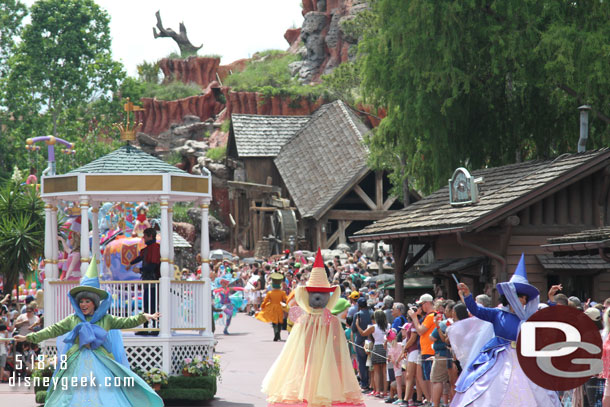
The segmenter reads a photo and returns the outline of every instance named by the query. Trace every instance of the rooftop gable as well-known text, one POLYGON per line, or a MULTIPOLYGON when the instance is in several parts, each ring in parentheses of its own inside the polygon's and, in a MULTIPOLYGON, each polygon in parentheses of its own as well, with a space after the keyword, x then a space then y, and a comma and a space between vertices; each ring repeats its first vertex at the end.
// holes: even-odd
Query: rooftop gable
POLYGON ((369 130, 351 110, 342 101, 335 101, 319 108, 310 119, 282 148, 274 162, 294 202, 302 217, 311 217, 318 219, 347 192, 369 172, 366 163, 368 152, 363 142, 363 137, 369 130))

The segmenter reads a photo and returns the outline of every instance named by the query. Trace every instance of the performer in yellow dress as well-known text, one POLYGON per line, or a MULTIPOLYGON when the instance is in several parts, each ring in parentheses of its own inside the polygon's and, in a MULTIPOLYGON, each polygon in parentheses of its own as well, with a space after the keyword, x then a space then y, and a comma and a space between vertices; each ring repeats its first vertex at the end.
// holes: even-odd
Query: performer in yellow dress
POLYGON ((295 297, 299 307, 294 307, 290 310, 291 318, 295 323, 290 335, 282 351, 263 380, 262 390, 267 396, 268 405, 274 407, 365 407, 362 395, 353 369, 345 336, 338 318, 332 315, 331 310, 340 297, 340 287, 329 285, 320 251, 318 250, 315 263, 308 281, 305 286, 300 286, 295 289, 295 297))
POLYGON ((272 323, 274 332, 274 341, 280 341, 281 339, 280 335, 284 319, 284 311, 283 307, 287 302, 287 295, 281 288, 281 284, 285 277, 280 273, 271 273, 270 277, 272 281, 272 290, 267 293, 261 307, 261 311, 256 314, 257 319, 263 322, 272 323))

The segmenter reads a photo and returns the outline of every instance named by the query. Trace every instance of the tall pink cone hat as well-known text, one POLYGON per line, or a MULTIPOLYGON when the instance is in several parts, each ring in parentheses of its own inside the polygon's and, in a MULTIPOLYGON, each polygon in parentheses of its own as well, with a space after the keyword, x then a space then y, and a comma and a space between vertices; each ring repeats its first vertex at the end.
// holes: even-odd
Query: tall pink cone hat
POLYGON ((331 286, 328 280, 327 275, 325 270, 320 248, 318 248, 314 264, 309 278, 305 286, 306 290, 309 292, 334 292, 337 286, 331 286))

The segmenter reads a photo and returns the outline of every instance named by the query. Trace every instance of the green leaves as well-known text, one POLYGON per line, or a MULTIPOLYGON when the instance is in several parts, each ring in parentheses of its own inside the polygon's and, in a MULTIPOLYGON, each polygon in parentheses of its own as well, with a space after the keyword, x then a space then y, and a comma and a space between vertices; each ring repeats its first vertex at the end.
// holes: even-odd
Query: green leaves
POLYGON ((398 150, 406 160, 404 167, 396 160, 371 158, 371 163, 391 162, 395 171, 401 175, 406 167, 417 188, 427 193, 443 185, 456 167, 465 165, 473 169, 510 163, 516 160, 550 156, 575 150, 578 137, 578 114, 575 107, 585 103, 593 103, 595 111, 590 122, 590 149, 607 145, 610 138, 610 77, 606 74, 610 63, 610 8, 607 3, 592 0, 577 3, 527 0, 480 1, 373 0, 374 26, 365 32, 359 48, 364 96, 369 103, 387 108, 388 114, 370 140, 371 154, 387 155, 398 150))
POLYGON ((4 275, 5 291, 11 289, 19 279, 19 273, 23 273, 25 277, 32 272, 32 261, 37 259, 43 252, 45 223, 43 211, 43 203, 32 186, 21 186, 12 182, 6 182, 0 190, 0 272, 4 275))

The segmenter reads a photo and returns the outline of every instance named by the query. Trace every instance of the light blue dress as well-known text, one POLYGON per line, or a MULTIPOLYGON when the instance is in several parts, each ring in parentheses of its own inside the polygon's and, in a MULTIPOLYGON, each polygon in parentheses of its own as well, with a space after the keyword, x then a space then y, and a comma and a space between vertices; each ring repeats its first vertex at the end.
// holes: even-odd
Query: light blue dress
POLYGON ((59 364, 47 393, 45 405, 54 407, 83 406, 91 407, 138 406, 163 407, 163 401, 145 381, 131 371, 127 363, 119 329, 133 328, 141 324, 146 320, 143 314, 127 318, 120 318, 106 314, 113 300, 110 296, 101 302, 93 316, 84 317, 74 299, 69 297, 76 312, 61 321, 38 332, 27 335, 27 340, 35 343, 62 335, 58 340, 58 354, 67 356, 67 362, 63 370, 59 364))

